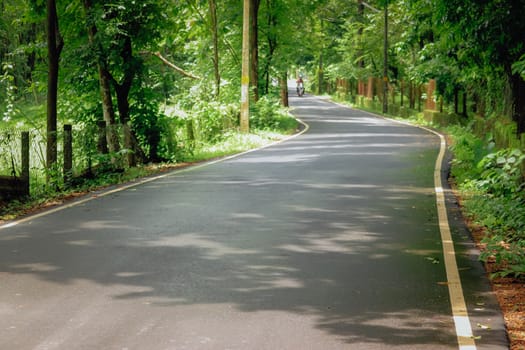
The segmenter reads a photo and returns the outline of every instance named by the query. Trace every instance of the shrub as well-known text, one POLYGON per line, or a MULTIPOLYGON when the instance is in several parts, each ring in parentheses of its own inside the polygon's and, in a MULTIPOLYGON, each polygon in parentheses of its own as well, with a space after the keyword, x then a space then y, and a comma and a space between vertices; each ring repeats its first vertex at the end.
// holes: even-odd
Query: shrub
POLYGON ((513 197, 519 194, 523 188, 523 184, 521 170, 521 165, 525 159, 525 156, 520 149, 504 149, 493 153, 489 154, 479 162, 478 167, 481 170, 480 179, 475 181, 475 185, 481 190, 487 193, 493 194, 497 196, 513 197))
POLYGON ((469 179, 476 178, 480 175, 480 171, 476 167, 477 164, 492 146, 490 143, 486 146, 482 139, 476 137, 473 133, 466 129, 457 126, 453 126, 448 129, 453 136, 454 142, 451 149, 454 154, 454 158, 452 162, 452 166, 451 173, 458 184, 463 183, 469 179))
POLYGON ((520 166, 525 159, 523 152, 517 149, 503 149, 485 156, 478 164, 474 173, 480 174, 476 177, 465 181, 460 187, 468 194, 465 204, 466 211, 474 220, 478 224, 487 229, 487 236, 481 241, 487 246, 480 256, 480 259, 485 262, 493 260, 500 265, 500 270, 493 274, 493 276, 503 276, 525 277, 525 200, 524 185, 520 166))
POLYGON ((289 116, 288 112, 281 106, 279 101, 277 98, 266 95, 259 99, 259 100, 252 109, 250 119, 250 126, 256 129, 270 131, 279 131, 294 130, 297 124, 296 120, 289 116))

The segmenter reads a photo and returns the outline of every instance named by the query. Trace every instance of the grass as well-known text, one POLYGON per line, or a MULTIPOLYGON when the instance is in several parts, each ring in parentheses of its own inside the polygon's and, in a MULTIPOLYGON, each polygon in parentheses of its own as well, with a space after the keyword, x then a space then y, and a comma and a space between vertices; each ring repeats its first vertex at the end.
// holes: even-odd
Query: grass
POLYGON ((237 132, 228 134, 226 138, 218 143, 203 145, 193 152, 193 154, 184 160, 191 161, 201 161, 214 158, 228 156, 264 146, 276 141, 280 140, 287 134, 281 134, 276 132, 256 130, 254 133, 246 134, 237 133, 237 132))

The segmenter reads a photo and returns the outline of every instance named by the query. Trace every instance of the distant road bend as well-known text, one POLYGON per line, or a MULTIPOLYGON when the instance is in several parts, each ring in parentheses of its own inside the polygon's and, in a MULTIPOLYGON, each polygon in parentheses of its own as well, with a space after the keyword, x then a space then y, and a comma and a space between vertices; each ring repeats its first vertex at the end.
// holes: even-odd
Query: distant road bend
POLYGON ((347 108, 311 96, 291 97, 294 113, 309 125, 309 131, 285 142, 219 162, 180 171, 119 191, 99 193, 92 199, 0 228, 0 349, 426 349, 508 349, 501 315, 455 211, 449 211, 464 299, 469 317, 453 317, 436 206, 434 167, 440 147, 440 138, 428 132, 347 108), (458 337, 458 319, 471 329, 476 340, 458 337))

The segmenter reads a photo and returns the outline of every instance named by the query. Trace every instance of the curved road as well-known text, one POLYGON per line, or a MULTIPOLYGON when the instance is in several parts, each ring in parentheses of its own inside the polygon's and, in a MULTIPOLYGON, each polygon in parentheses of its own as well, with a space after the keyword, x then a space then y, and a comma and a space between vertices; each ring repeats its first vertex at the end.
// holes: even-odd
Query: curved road
MULTIPOLYGON (((439 139, 433 134, 307 96, 301 99, 291 98, 296 114, 310 126, 308 132, 280 144, 209 165, 190 168, 120 191, 98 193, 86 201, 0 229, 0 349, 413 349, 458 349, 457 340, 450 306, 438 224, 433 179, 434 164, 439 148, 439 139)), ((478 349, 506 349, 507 345, 501 318, 462 226, 453 228, 469 314, 478 349)))

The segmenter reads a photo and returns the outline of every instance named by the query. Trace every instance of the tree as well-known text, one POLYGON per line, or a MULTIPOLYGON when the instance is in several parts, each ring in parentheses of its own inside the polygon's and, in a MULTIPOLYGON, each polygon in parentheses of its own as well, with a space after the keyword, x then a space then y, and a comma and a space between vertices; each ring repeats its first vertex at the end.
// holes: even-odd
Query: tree
POLYGON ((103 115, 103 119, 106 125, 106 138, 109 152, 113 154, 120 150, 120 146, 116 126, 116 119, 112 100, 111 85, 111 77, 107 67, 107 63, 105 59, 101 45, 96 39, 97 31, 98 31, 94 17, 93 4, 92 0, 84 0, 83 4, 87 20, 87 27, 89 42, 91 46, 91 50, 95 53, 96 59, 96 64, 98 71, 100 91, 103 115))
MULTIPOLYGON (((145 161, 145 155, 139 144, 137 136, 133 126, 129 96, 136 78, 144 70, 143 59, 138 53, 145 48, 155 47, 155 42, 159 37, 161 27, 165 24, 158 18, 162 18, 159 2, 151 0, 141 2, 139 7, 133 0, 118 0, 111 4, 91 1, 84 3, 86 10, 99 14, 89 25, 94 44, 93 48, 99 70, 100 86, 104 109, 106 124, 111 126, 108 132, 112 133, 114 121, 111 117, 112 102, 109 81, 116 95, 116 104, 119 118, 124 137, 124 146, 127 151, 127 162, 129 166, 134 166, 139 161, 145 161)), ((117 150, 116 139, 113 134, 109 134, 113 148, 117 150)))
POLYGON ((250 86, 253 96, 254 102, 257 102, 259 98, 259 37, 258 33, 259 31, 258 19, 259 13, 260 0, 251 0, 250 9, 250 41, 249 45, 250 47, 250 86))
POLYGON ((242 43, 242 58, 241 81, 241 103, 240 126, 241 132, 247 133, 249 130, 249 109, 250 99, 249 95, 250 75, 250 27, 251 29, 250 21, 252 20, 250 6, 251 8, 251 0, 244 0, 243 11, 243 20, 242 43))
POLYGON ((452 44, 451 48, 462 62, 468 61, 468 63, 477 67, 484 72, 488 72, 493 76, 503 73, 508 83, 510 93, 507 97, 510 115, 517 124, 517 130, 518 134, 525 132, 525 80, 511 68, 525 52, 525 23, 521 20, 525 14, 525 0, 500 1, 496 0, 481 2, 476 1, 442 0, 438 3, 438 15, 442 17, 438 23, 441 30, 441 36, 452 44))
MULTIPOLYGON (((33 72, 37 63, 36 47, 35 43, 40 39, 40 31, 45 34, 45 22, 41 21, 45 13, 45 7, 42 8, 42 16, 37 16, 33 14, 28 3, 24 2, 9 0, 4 0, 0 2, 0 63, 8 65, 12 67, 12 74, 16 97, 21 97, 25 89, 30 88, 33 81, 33 72)), ((0 99, 5 98, 2 94, 4 92, 0 90, 0 99)))
POLYGON ((63 41, 59 30, 57 13, 55 0, 47 0, 47 10, 46 19, 48 58, 48 79, 47 102, 47 135, 46 164, 48 169, 52 169, 57 161, 57 96, 58 88, 59 60, 60 54, 63 47, 63 41))
POLYGON ((215 97, 219 98, 220 94, 220 90, 221 76, 220 72, 219 51, 218 25, 217 12, 217 7, 216 0, 208 0, 209 6, 210 28, 212 35, 213 57, 213 61, 215 81, 215 97))

